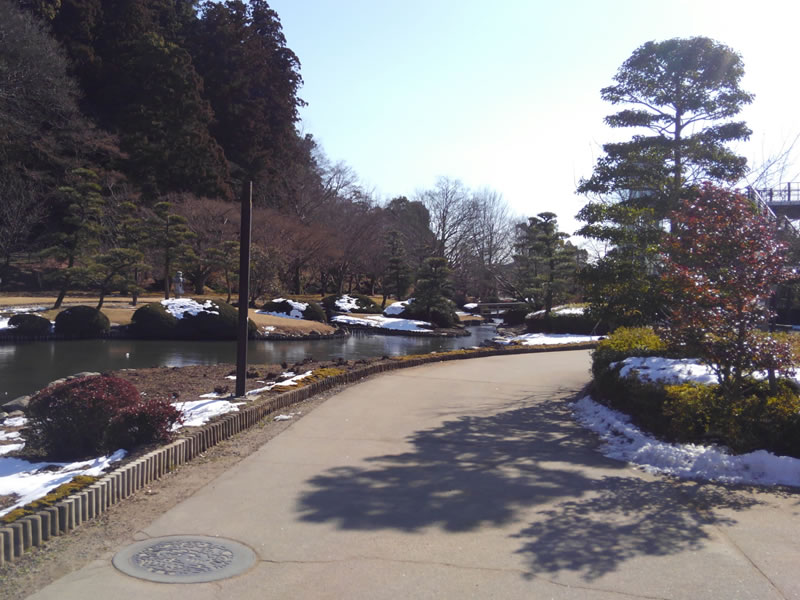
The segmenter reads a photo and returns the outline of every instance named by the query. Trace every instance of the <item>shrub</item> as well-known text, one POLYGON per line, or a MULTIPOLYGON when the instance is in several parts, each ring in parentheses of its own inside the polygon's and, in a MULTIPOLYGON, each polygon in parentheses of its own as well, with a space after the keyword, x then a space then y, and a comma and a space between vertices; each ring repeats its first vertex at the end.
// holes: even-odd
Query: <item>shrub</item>
POLYGON ((525 308, 514 308, 505 311, 502 315, 504 324, 511 326, 522 325, 526 320, 526 315, 528 315, 530 311, 525 308))
POLYGON ((549 320, 546 320, 543 313, 537 314, 530 314, 525 318, 526 328, 529 333, 565 333, 587 335, 602 335, 606 334, 608 330, 607 326, 603 323, 598 324, 597 320, 587 314, 563 314, 551 312, 549 320))
POLYGON ((99 337, 108 332, 110 328, 110 321, 103 313, 93 307, 83 306, 76 306, 68 308, 61 312, 56 317, 54 330, 56 334, 63 335, 67 337, 84 338, 99 337))
MULTIPOLYGON (((348 297, 355 299, 356 308, 351 312, 374 314, 382 314, 382 309, 372 299, 365 295, 352 293, 354 294, 347 294, 348 297)), ((322 301, 322 305, 328 312, 344 312, 335 303, 345 295, 331 295, 326 297, 322 301)))
POLYGON ((788 380, 779 380, 776 394, 770 394, 768 382, 747 380, 746 393, 738 400, 727 399, 721 387, 717 385, 686 384, 665 386, 666 395, 663 410, 669 438, 679 441, 711 441, 723 444, 735 452, 749 452, 759 448, 780 454, 800 457, 800 397, 794 384, 788 380))
MULTIPOLYGON (((225 302, 214 300, 215 308, 205 311, 200 311, 195 314, 185 313, 182 318, 177 320, 176 334, 183 339, 228 340, 237 339, 238 309, 225 302)), ((248 337, 255 337, 258 328, 253 321, 248 318, 248 337)), ((204 300, 195 300, 202 305, 204 300)))
POLYGON ((132 384, 119 378, 102 375, 79 378, 46 388, 32 397, 28 409, 28 429, 23 433, 31 447, 43 450, 52 456, 65 459, 81 458, 111 452, 121 447, 129 449, 139 444, 168 440, 171 427, 179 418, 179 412, 165 399, 143 399, 132 384))
POLYGON ((166 309, 160 302, 153 302, 145 305, 136 310, 133 314, 129 330, 136 337, 147 339, 169 339, 175 337, 178 320, 171 314, 166 309))
POLYGON ((9 325, 15 328, 15 332, 21 335, 32 336, 40 336, 49 334, 51 330, 51 324, 49 320, 40 316, 29 314, 15 314, 9 320, 9 325))
POLYGON ((318 303, 314 302, 307 302, 308 306, 303 312, 303 317, 305 320, 309 320, 321 322, 325 323, 327 320, 326 314, 324 310, 318 303))
POLYGON ((439 301, 426 309, 420 302, 409 302, 401 314, 397 315, 392 315, 401 318, 420 320, 431 322, 435 327, 444 328, 452 328, 461 322, 456 312, 456 306, 451 300, 444 298, 440 298, 439 301))
POLYGON ((269 301, 263 305, 262 310, 273 313, 282 314, 289 316, 295 311, 294 319, 299 317, 295 316, 299 313, 301 319, 323 322, 327 322, 325 311, 318 303, 312 302, 295 302, 294 304, 301 304, 306 306, 301 310, 297 308, 288 300, 280 298, 269 301))
POLYGON ((667 345, 651 327, 620 327, 605 339, 600 341, 592 356, 592 369, 595 376, 606 370, 611 363, 617 362, 633 356, 645 357, 649 356, 664 355, 667 350, 667 345))

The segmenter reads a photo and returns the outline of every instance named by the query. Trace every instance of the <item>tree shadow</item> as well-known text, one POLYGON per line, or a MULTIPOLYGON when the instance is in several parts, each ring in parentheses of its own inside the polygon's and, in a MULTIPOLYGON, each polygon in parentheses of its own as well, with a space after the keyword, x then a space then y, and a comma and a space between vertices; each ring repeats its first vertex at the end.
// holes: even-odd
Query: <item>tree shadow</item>
POLYGON ((529 567, 529 577, 544 572, 550 574, 565 570, 579 573, 583 579, 590 581, 616 569, 622 562, 638 556, 664 556, 701 548, 709 537, 708 526, 735 524, 735 519, 714 514, 719 509, 743 510, 761 503, 752 496, 719 486, 663 479, 652 481, 630 477, 604 477, 598 481, 594 491, 590 496, 561 502, 554 507, 538 512, 538 519, 513 537, 524 541, 518 553, 523 555, 529 567), (684 488, 690 485, 696 486, 690 491, 684 488))
POLYGON ((488 416, 461 416, 434 428, 416 432, 407 439, 414 449, 401 454, 370 457, 367 467, 335 467, 309 479, 297 505, 302 521, 335 523, 340 529, 361 530, 394 529, 412 533, 432 526, 453 532, 471 531, 486 525, 502 526, 526 520, 529 524, 511 537, 522 541, 517 552, 525 558, 529 575, 566 569, 592 580, 637 555, 666 555, 701 546, 708 536, 705 526, 729 522, 713 515, 713 508, 744 509, 758 502, 747 495, 713 485, 684 494, 679 483, 664 479, 653 480, 617 474, 627 466, 596 453, 597 438, 573 422, 564 394, 552 393, 528 407, 508 409, 488 416))

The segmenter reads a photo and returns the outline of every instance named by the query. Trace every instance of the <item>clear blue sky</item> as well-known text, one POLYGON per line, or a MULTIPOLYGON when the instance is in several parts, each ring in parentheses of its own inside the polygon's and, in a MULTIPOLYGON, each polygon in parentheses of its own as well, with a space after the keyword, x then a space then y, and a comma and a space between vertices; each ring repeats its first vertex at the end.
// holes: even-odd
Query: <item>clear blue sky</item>
MULTIPOLYGON (((800 79, 795 68, 800 57, 800 7, 794 2, 604 0, 599 1, 447 0, 271 0, 270 4, 279 14, 289 46, 300 58, 304 83, 300 96, 310 104, 301 111, 303 131, 313 134, 333 161, 343 160, 357 172, 363 184, 385 199, 434 186, 437 175, 460 179, 471 188, 488 186, 501 193, 517 215, 527 216, 548 210, 558 214, 562 229, 571 233, 580 225, 573 218, 586 200, 573 192, 579 179, 589 175, 603 143, 620 137, 620 132, 608 129, 601 120, 615 109, 600 99, 598 90, 610 84, 618 67, 642 42, 703 34, 726 44, 742 55, 746 70, 743 88, 756 94, 755 102, 741 114, 753 131, 752 140, 737 149, 755 164, 789 144, 800 132, 800 79)), ((786 175, 794 180, 800 179, 800 167, 786 175)))

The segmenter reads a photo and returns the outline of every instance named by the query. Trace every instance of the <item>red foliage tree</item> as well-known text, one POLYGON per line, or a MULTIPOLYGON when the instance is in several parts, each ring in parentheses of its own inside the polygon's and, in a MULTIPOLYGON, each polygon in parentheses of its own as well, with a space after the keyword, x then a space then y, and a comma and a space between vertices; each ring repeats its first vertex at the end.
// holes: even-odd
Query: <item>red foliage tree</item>
POLYGON ((672 310, 666 334, 671 342, 694 351, 713 368, 725 396, 732 399, 740 398, 745 378, 760 370, 769 369, 784 374, 792 364, 789 346, 759 332, 771 316, 769 300, 775 286, 789 278, 785 257, 786 246, 777 239, 775 224, 759 213, 755 205, 742 195, 706 184, 697 198, 682 201, 678 210, 671 215, 672 231, 664 241, 664 278, 672 310))

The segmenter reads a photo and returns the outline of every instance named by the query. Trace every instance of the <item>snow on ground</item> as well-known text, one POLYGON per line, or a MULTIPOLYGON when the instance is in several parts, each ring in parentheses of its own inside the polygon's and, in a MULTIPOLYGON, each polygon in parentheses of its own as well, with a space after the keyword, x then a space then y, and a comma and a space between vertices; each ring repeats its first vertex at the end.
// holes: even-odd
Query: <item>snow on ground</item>
POLYGON ((288 302, 291 307, 290 313, 285 313, 273 312, 261 310, 257 311, 258 314, 264 314, 281 317, 285 317, 299 319, 303 319, 303 312, 308 308, 308 304, 283 298, 276 298, 271 300, 274 302, 288 302))
POLYGON ((605 443, 601 450, 605 456, 632 463, 648 472, 666 474, 689 479, 702 479, 728 483, 800 486, 800 459, 775 455, 762 449, 744 455, 731 455, 721 448, 692 444, 677 444, 662 442, 647 435, 630 423, 628 416, 596 403, 588 395, 573 405, 575 419, 582 425, 598 434, 605 443))
POLYGON ((281 374, 290 378, 279 382, 269 382, 265 386, 255 389, 246 392, 246 395, 253 395, 267 391, 268 391, 276 387, 291 387, 297 385, 299 381, 311 375, 312 371, 310 370, 296 376, 293 372, 286 372, 281 374))
POLYGON ((0 441, 7 441, 15 439, 20 439, 21 435, 18 431, 8 432, 0 430, 0 441))
POLYGON ((334 322, 346 325, 354 325, 379 329, 386 329, 408 331, 425 331, 429 332, 433 329, 433 325, 428 322, 397 318, 385 317, 378 315, 372 315, 359 318, 340 315, 332 318, 334 322))
POLYGON ((71 481, 74 476, 81 475, 98 476, 113 463, 122 459, 127 453, 123 450, 119 450, 110 456, 104 456, 92 460, 69 463, 50 463, 46 462, 32 463, 22 459, 6 457, 0 459, 0 495, 6 495, 15 494, 19 496, 15 504, 0 510, 0 516, 41 497, 54 488, 71 481))
POLYGON ((578 343, 590 342, 599 340, 601 336, 594 336, 571 334, 557 334, 535 333, 524 334, 510 338, 493 338, 493 342, 501 345, 510 344, 514 342, 524 345, 548 345, 578 343))
POLYGON ((205 398, 200 400, 174 403, 174 405, 181 413, 183 422, 174 424, 172 429, 174 431, 184 427, 195 427, 200 426, 217 416, 231 412, 237 412, 240 403, 235 403, 217 398, 205 398))
POLYGON ((201 312, 207 312, 211 314, 219 314, 218 306, 210 300, 207 300, 202 304, 190 298, 172 298, 159 301, 164 306, 166 311, 178 319, 182 319, 185 314, 195 315, 201 312))
POLYGON ((410 298, 404 301, 395 302, 386 307, 383 311, 384 315, 394 315, 402 313, 405 309, 409 303, 413 302, 414 298, 410 298))
POLYGON ((3 421, 2 425, 8 427, 21 427, 27 424, 27 418, 23 417, 13 417, 11 418, 7 418, 3 421))

